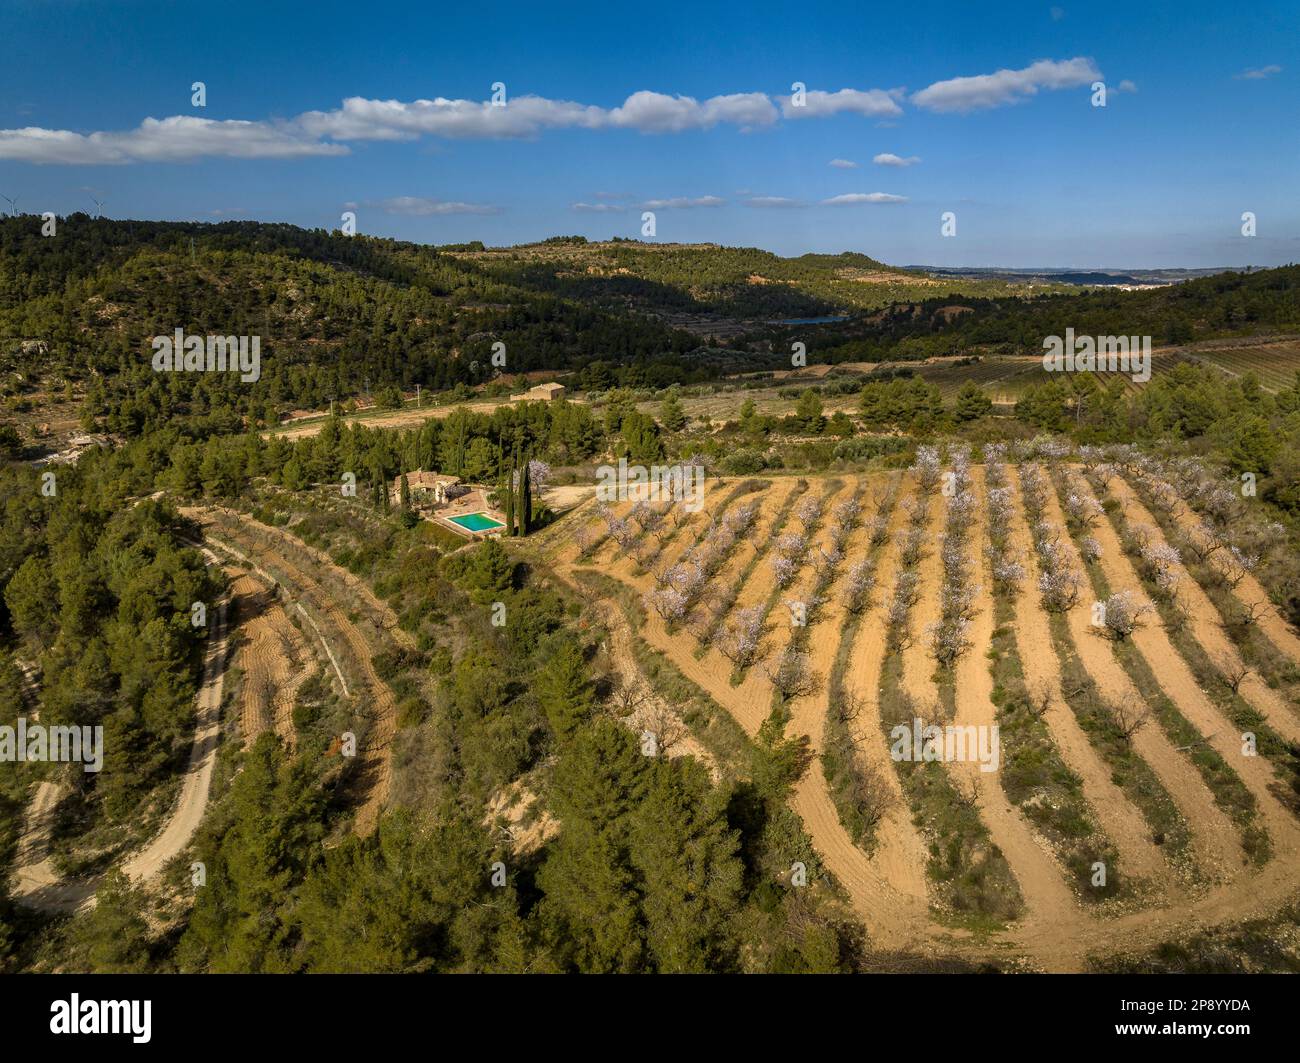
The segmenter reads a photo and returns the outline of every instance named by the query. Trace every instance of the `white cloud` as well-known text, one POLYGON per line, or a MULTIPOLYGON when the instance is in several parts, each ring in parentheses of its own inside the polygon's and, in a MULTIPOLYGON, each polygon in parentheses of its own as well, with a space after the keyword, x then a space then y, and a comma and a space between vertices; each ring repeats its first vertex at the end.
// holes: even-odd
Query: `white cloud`
MULTIPOLYGON (((808 90, 798 108, 790 98, 755 92, 723 94, 703 99, 644 90, 630 94, 621 105, 610 108, 531 95, 509 98, 505 105, 441 97, 408 101, 347 97, 337 109, 308 111, 286 121, 211 120, 187 115, 145 119, 136 129, 84 133, 35 127, 0 130, 0 160, 76 165, 176 162, 212 157, 255 159, 345 155, 350 141, 405 141, 427 136, 451 139, 533 138, 552 130, 631 130, 646 134, 672 134, 726 126, 743 131, 767 128, 785 119, 825 118, 846 113, 880 120, 902 115, 903 89, 844 89, 833 92, 808 90)), ((964 111, 1010 103, 1034 94, 1041 88, 1061 88, 1086 83, 1100 76, 1090 59, 1042 60, 1025 69, 935 83, 911 97, 918 106, 937 111, 964 111)), ((1281 68, 1265 67, 1239 76, 1264 77, 1281 68)), ((858 164, 834 158, 832 166, 850 170, 858 164)))
POLYGON ((1233 76, 1237 79, 1254 80, 1263 80, 1275 75, 1281 73, 1283 68, 1279 65, 1274 64, 1270 64, 1259 68, 1249 68, 1233 76))
POLYGON ((135 130, 82 133, 33 127, 0 131, 0 158, 36 163, 75 164, 120 164, 136 162, 178 162, 206 157, 273 158, 348 154, 345 142, 372 140, 400 141, 432 136, 450 139, 502 139, 535 137, 553 129, 607 130, 628 129, 650 134, 705 130, 724 124, 746 130, 770 126, 780 119, 774 99, 760 92, 725 94, 702 100, 641 90, 628 96, 621 106, 609 108, 535 96, 511 97, 503 107, 490 102, 440 98, 406 101, 347 97, 337 109, 308 111, 286 122, 217 121, 185 115, 146 120, 135 130))
POLYGON ((146 118, 136 130, 85 134, 32 127, 0 131, 0 159, 39 163, 70 164, 121 164, 137 162, 178 162, 203 157, 221 157, 255 159, 348 154, 346 145, 322 143, 304 134, 290 124, 231 120, 220 121, 188 116, 175 116, 162 119, 146 118))
POLYGON ((578 202, 571 204, 571 209, 578 212, 607 213, 621 212, 629 209, 624 205, 611 202, 599 202, 595 203, 578 202))
POLYGON ((605 112, 600 109, 566 101, 550 101, 533 95, 509 100, 506 106, 496 106, 487 101, 452 100, 443 98, 417 100, 409 102, 348 97, 339 109, 326 112, 309 111, 294 120, 303 130, 313 136, 327 136, 342 140, 403 140, 428 135, 450 138, 508 138, 533 136, 547 128, 598 127, 605 112))
POLYGON ((486 215, 500 213, 500 207, 452 201, 442 201, 424 197, 400 196, 384 199, 371 204, 388 214, 417 217, 423 216, 468 214, 475 215, 486 215))
POLYGON ((853 193, 838 195, 822 201, 823 205, 835 206, 867 204, 891 204, 908 202, 907 197, 880 192, 871 193, 853 193))
POLYGON ((752 128, 771 125, 778 119, 777 110, 764 93, 745 93, 715 96, 701 103, 688 96, 669 96, 658 92, 642 91, 630 95, 623 105, 609 112, 609 124, 619 128, 632 128, 644 133, 671 133, 710 128, 722 122, 744 128, 752 128))
POLYGON ((719 197, 712 195, 692 198, 686 197, 678 197, 648 200, 642 204, 642 208, 651 210, 662 209, 687 209, 705 207, 718 207, 723 205, 725 201, 719 197))
POLYGON ((903 157, 893 153, 881 153, 874 156, 872 162, 878 165, 901 168, 911 166, 921 162, 920 158, 915 156, 903 157))
POLYGON ((1117 88, 1113 91, 1124 93, 1136 93, 1138 90, 1136 85, 1131 79, 1124 79, 1119 82, 1117 88))
POLYGON ((1020 102, 1037 94, 1040 89, 1060 89, 1078 87, 1103 79, 1092 59, 1077 57, 1069 60, 1039 60, 1027 67, 1017 70, 1002 69, 992 74, 956 78, 934 83, 914 94, 911 99, 915 105, 931 111, 962 113, 1020 102))
POLYGON ((791 198, 776 196, 754 196, 744 201, 745 206, 757 208, 793 208, 805 206, 802 202, 791 198))
POLYGON ((833 93, 817 90, 808 90, 804 95, 804 103, 796 107, 791 96, 780 97, 781 112, 786 119, 826 117, 841 113, 851 113, 866 117, 892 116, 901 114, 902 110, 897 101, 903 90, 859 90, 845 88, 833 93))
POLYGON ((644 133, 672 133, 709 128, 722 123, 748 128, 770 125, 777 120, 776 108, 764 93, 744 93, 716 96, 701 102, 689 96, 675 96, 649 91, 639 91, 629 95, 622 105, 611 109, 536 96, 510 97, 503 107, 484 101, 422 99, 409 102, 349 97, 339 110, 307 112, 295 121, 309 134, 345 140, 376 139, 407 139, 423 135, 460 139, 496 139, 532 137, 551 129, 632 129, 644 133))

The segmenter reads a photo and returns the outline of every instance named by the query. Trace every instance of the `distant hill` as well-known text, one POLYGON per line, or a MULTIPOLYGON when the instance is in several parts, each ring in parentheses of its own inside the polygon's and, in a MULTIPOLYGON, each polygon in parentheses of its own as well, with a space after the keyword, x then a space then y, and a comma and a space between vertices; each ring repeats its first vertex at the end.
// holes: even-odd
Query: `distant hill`
POLYGON ((978 278, 937 279, 918 272, 892 267, 859 253, 808 254, 788 259, 758 248, 735 248, 712 244, 662 244, 625 240, 590 242, 580 236, 508 248, 442 249, 456 258, 475 264, 503 282, 601 305, 661 314, 710 314, 745 320, 821 317, 881 308, 892 303, 950 294, 994 296, 1016 294, 1008 283, 978 278))
POLYGON ((1139 293, 1034 287, 978 278, 941 279, 895 268, 857 253, 783 258, 760 249, 561 238, 515 248, 488 248, 479 243, 441 247, 253 222, 198 223, 97 220, 80 213, 61 220, 56 237, 42 237, 37 216, 0 218, 0 394, 9 405, 86 402, 86 425, 131 435, 185 421, 197 433, 237 430, 251 423, 275 424, 285 412, 368 393, 383 401, 419 385, 428 392, 485 385, 498 374, 545 370, 560 375, 599 362, 615 369, 617 382, 649 387, 716 378, 727 361, 762 365, 787 359, 791 337, 805 341, 813 360, 835 361, 957 353, 971 347, 1034 348, 1047 330, 1153 331, 1168 343, 1268 324, 1295 327, 1295 269, 1218 276, 1139 293), (261 379, 246 383, 233 374, 153 372, 149 339, 179 329, 191 335, 261 337, 261 379), (491 361, 504 343, 505 367, 491 361))
POLYGON ((95 413, 111 413, 112 429, 132 434, 184 414, 204 416, 225 406, 272 424, 287 408, 312 407, 384 387, 436 390, 482 384, 494 376, 493 344, 505 343, 508 372, 575 369, 594 360, 651 365, 646 382, 668 382, 690 372, 679 362, 711 332, 743 333, 773 320, 839 315, 949 288, 993 291, 981 282, 941 284, 854 254, 786 259, 757 249, 557 238, 541 244, 491 250, 478 243, 441 247, 247 221, 214 224, 109 220, 78 214, 60 220, 56 237, 42 237, 38 216, 0 218, 0 391, 14 398, 40 381, 48 388, 85 392, 95 413), (189 333, 261 337, 262 378, 252 385, 221 378, 154 374, 149 366, 149 338, 181 328, 189 333))
POLYGON ((1193 269, 1164 268, 1154 269, 1083 270, 1063 268, 936 267, 928 266, 907 266, 908 271, 945 279, 997 281, 1009 284, 1060 284, 1081 286, 1150 285, 1162 285, 1229 272, 1229 267, 1193 269))

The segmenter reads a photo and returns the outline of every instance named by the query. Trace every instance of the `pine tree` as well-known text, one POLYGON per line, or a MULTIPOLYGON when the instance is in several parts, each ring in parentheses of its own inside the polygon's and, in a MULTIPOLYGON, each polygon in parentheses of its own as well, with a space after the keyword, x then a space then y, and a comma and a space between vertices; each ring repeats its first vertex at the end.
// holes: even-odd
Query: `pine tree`
POLYGON ((536 697, 554 732, 561 738, 568 738, 582 722, 590 716, 595 706, 594 690, 588 672, 587 666, 577 645, 570 640, 559 645, 551 657, 537 675, 534 686, 536 697))
POLYGON ((410 512, 410 491, 409 484, 406 472, 402 471, 400 481, 399 495, 401 512, 404 514, 410 512))
POLYGON ((144 917, 146 902, 144 894, 128 880, 119 869, 113 869, 106 876, 97 893, 97 904, 91 912, 74 924, 73 939, 85 951, 89 969, 96 973, 141 973, 148 970, 150 948, 149 927, 144 917))
POLYGON ((669 393, 661 405, 660 410, 660 420, 664 427, 671 431, 679 431, 686 426, 688 418, 675 391, 669 393))

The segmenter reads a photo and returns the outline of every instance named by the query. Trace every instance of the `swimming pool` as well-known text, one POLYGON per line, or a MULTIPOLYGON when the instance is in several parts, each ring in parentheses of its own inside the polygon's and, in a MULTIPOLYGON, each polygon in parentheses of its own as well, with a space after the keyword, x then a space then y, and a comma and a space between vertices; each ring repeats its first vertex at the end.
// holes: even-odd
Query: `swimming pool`
POLYGON ((504 523, 495 520, 482 513, 474 513, 461 516, 452 516, 445 519, 471 532, 487 531, 505 527, 504 523))

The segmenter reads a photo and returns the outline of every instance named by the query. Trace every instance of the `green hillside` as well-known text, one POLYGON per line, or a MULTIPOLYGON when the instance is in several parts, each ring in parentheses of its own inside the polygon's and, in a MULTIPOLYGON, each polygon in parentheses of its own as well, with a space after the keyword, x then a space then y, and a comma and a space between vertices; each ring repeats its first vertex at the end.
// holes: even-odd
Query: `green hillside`
POLYGON ((707 381, 739 368, 780 368, 794 339, 805 341, 811 361, 900 360, 976 352, 1032 353, 1052 333, 1153 334, 1157 343, 1300 327, 1299 268, 1213 276, 1158 290, 1034 294, 990 280, 939 280, 892 268, 861 254, 778 256, 758 249, 559 238, 514 248, 437 247, 251 222, 211 224, 96 220, 81 213, 60 221, 57 237, 43 238, 35 216, 0 219, 0 393, 11 408, 83 403, 82 423, 134 436, 183 419, 201 433, 276 423, 285 413, 367 393, 381 399, 420 386, 429 393, 483 385, 497 375, 492 352, 504 343, 505 372, 568 372, 598 363, 613 369, 594 374, 617 383, 653 387, 707 381), (261 344, 260 378, 249 383, 234 373, 155 373, 149 340, 180 328, 190 335, 258 336, 261 344), (818 327, 773 323, 803 316, 845 319, 818 327))

